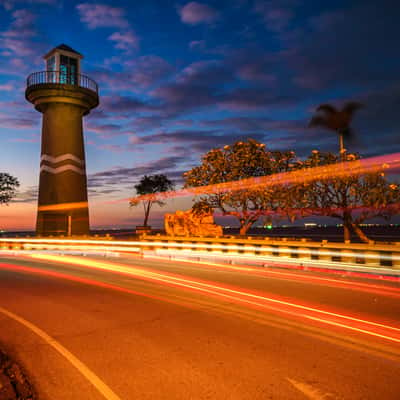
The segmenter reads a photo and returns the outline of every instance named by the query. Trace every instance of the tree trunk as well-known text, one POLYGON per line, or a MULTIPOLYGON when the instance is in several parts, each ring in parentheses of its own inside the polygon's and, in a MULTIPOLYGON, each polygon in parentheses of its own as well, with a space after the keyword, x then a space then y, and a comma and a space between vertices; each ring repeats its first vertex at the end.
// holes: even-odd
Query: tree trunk
POLYGON ((347 241, 351 241, 351 229, 352 219, 351 214, 348 210, 344 210, 343 215, 343 219, 344 237, 344 241, 349 240, 347 241))
POLYGON ((354 231, 360 239, 361 241, 365 243, 369 243, 370 241, 369 239, 356 223, 353 222, 351 225, 354 231))
POLYGON ((344 141, 343 132, 339 131, 338 130, 339 138, 340 155, 340 156, 341 161, 344 161, 344 141))
POLYGON ((151 206, 151 202, 149 200, 149 202, 145 208, 145 215, 144 222, 143 226, 147 227, 148 220, 151 206))
POLYGON ((350 225, 348 223, 344 222, 343 224, 344 232, 344 241, 347 241, 345 240, 351 241, 351 236, 350 225))
POLYGON ((240 230, 239 234, 244 236, 245 235, 246 235, 249 229, 252 225, 252 223, 243 223, 242 225, 241 223, 240 230))

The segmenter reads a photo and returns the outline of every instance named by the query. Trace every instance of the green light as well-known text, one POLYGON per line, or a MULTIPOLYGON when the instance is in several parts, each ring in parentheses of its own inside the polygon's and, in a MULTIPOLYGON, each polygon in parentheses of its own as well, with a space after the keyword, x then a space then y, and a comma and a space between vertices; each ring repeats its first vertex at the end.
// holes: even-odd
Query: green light
POLYGON ((265 228, 268 229, 272 229, 272 225, 270 224, 271 225, 266 225, 265 228))

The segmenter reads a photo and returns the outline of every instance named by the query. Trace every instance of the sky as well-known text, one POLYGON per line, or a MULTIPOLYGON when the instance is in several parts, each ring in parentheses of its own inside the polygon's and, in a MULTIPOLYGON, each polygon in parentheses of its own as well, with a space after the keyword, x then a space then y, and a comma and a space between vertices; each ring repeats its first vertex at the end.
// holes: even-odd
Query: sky
MULTIPOLYGON (((400 94, 400 3, 396 0, 350 0, 312 1, 288 0, 222 0, 216 1, 148 0, 144 1, 122 0, 87 1, 61 0, 0 0, 0 171, 17 176, 21 184, 18 195, 9 205, 0 207, 0 229, 33 229, 35 225, 40 156, 41 115, 24 98, 26 78, 31 72, 45 70, 42 56, 58 44, 65 43, 84 55, 81 71, 96 81, 100 88, 100 106, 84 119, 91 228, 132 227, 142 223, 143 215, 141 208, 130 208, 126 199, 135 195, 134 186, 144 174, 163 173, 180 185, 182 173, 200 163, 201 155, 213 148, 248 138, 258 139, 273 150, 294 150, 299 157, 305 157, 313 150, 338 151, 338 139, 334 133, 306 127, 318 104, 329 102, 339 106, 349 100, 361 101, 364 105, 354 120, 355 139, 345 147, 365 157, 400 152, 399 118, 400 94)), ((173 199, 162 209, 155 208, 150 221, 153 226, 161 225, 163 212, 191 208, 191 199, 173 199)))

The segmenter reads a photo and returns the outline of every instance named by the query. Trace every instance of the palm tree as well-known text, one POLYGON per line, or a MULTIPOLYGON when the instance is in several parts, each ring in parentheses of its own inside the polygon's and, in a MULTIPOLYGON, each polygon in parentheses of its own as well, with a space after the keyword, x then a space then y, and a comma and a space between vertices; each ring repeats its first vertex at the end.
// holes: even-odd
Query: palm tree
MULTIPOLYGON (((339 137, 340 157, 341 161, 345 161, 344 137, 348 138, 352 136, 352 131, 350 125, 356 111, 363 107, 362 103, 354 102, 346 102, 340 111, 331 104, 320 104, 316 110, 316 114, 312 118, 309 124, 310 127, 322 127, 337 132, 339 137)), ((343 224, 344 230, 344 240, 350 240, 351 236, 350 225, 346 223, 343 224)))
POLYGON ((337 132, 339 138, 340 152, 342 160, 344 159, 345 148, 344 147, 344 138, 351 136, 352 132, 350 125, 356 111, 364 106, 360 103, 356 102, 347 102, 340 110, 329 104, 320 104, 316 110, 316 115, 314 115, 309 124, 310 127, 322 127, 337 132))

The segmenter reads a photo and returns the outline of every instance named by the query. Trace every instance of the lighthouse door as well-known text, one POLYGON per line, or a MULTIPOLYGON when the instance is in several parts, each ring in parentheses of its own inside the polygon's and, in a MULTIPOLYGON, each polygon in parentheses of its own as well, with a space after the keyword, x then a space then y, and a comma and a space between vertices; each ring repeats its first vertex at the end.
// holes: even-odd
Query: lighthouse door
POLYGON ((68 231, 68 219, 66 214, 60 213, 43 213, 43 231, 48 232, 46 233, 57 235, 61 234, 65 235, 68 231))
POLYGON ((77 74, 77 59, 73 58, 62 55, 60 57, 60 83, 67 84, 75 85, 78 84, 77 79, 78 75, 77 74))

